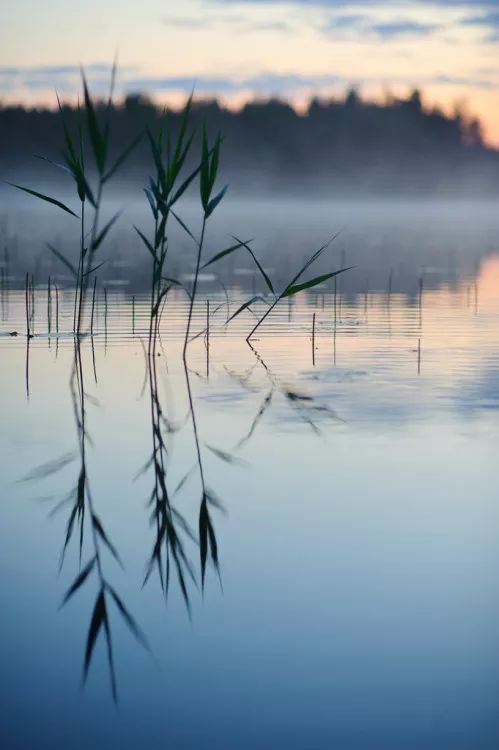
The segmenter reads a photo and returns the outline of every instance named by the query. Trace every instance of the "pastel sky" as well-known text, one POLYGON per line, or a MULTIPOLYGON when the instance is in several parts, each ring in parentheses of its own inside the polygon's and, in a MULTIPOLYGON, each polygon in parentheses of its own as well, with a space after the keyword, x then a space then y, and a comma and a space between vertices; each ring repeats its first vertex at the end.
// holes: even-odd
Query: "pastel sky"
POLYGON ((301 106, 311 94, 340 94, 354 84, 364 96, 381 97, 387 92, 403 95, 415 85, 422 87, 427 104, 438 104, 450 112, 457 102, 481 118, 489 141, 499 146, 499 0, 443 0, 408 2, 401 0, 244 0, 17 0, 3 2, 0 9, 0 100, 53 103, 55 88, 66 97, 78 90, 78 64, 84 64, 96 92, 103 92, 114 50, 119 50, 121 92, 145 91, 162 100, 178 102, 194 83, 199 95, 216 95, 231 104, 238 104, 255 95, 288 97, 301 106))

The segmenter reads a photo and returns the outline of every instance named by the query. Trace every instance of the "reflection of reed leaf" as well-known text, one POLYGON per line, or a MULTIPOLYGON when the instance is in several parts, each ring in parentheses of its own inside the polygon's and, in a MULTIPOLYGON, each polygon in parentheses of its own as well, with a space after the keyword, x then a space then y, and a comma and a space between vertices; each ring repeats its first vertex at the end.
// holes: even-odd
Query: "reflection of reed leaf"
POLYGON ((174 489, 173 494, 177 494, 180 491, 187 481, 193 474, 197 467, 196 463, 189 471, 185 473, 174 489))
POLYGON ((265 397, 253 421, 247 434, 242 438, 238 442, 235 447, 236 450, 240 449, 245 444, 249 441, 253 434, 258 424, 267 410, 270 406, 275 388, 274 389, 274 385, 269 392, 265 397))
POLYGON ((246 465, 246 463, 240 458, 228 452, 205 443, 206 448, 212 452, 216 457, 225 462, 229 464, 236 464, 240 466, 246 465))
POLYGON ((56 459, 47 462, 35 468, 19 480, 24 482, 31 481, 40 480, 50 476, 56 473, 75 460, 77 454, 73 450, 56 459))
POLYGON ((78 510, 77 504, 72 509, 67 523, 65 540, 61 554, 60 563, 60 568, 62 568, 66 551, 72 535, 78 510))
POLYGON ((200 555, 201 570, 202 588, 204 589, 206 566, 208 554, 208 549, 213 564, 219 576, 220 574, 218 556, 218 549, 215 532, 211 520, 208 509, 208 504, 209 498, 205 492, 200 505, 199 520, 199 533, 200 555))
POLYGON ((312 397, 307 395, 301 394, 297 392, 284 388, 283 391, 284 394, 289 400, 294 401, 309 402, 314 401, 312 397))
POLYGON ((154 456, 151 456, 137 473, 134 475, 133 479, 134 483, 136 481, 142 476, 147 473, 147 472, 151 467, 154 461, 154 456))
MULTIPOLYGON (((49 512, 49 518, 55 516, 62 508, 73 500, 74 496, 74 490, 70 490, 72 491, 64 497, 59 501, 56 504, 49 512)), ((52 498, 47 499, 53 499, 52 498)))
POLYGON ((83 584, 91 572, 96 562, 96 556, 93 556, 84 568, 79 574, 65 594, 61 603, 61 607, 65 605, 72 596, 83 584))
POLYGON ((101 590, 98 595, 95 603, 92 616, 87 635, 87 640, 84 661, 84 681, 86 681, 91 660, 97 637, 107 615, 104 594, 103 590, 101 590))
POLYGON ((183 530, 190 539, 198 546, 198 540, 196 537, 194 532, 189 525, 181 513, 176 509, 172 507, 172 514, 175 518, 178 524, 183 530))
POLYGON ((111 595, 126 624, 136 639, 146 650, 151 651, 149 644, 146 637, 135 620, 127 609, 123 602, 114 589, 108 585, 107 589, 111 595))
POLYGON ((103 627, 106 642, 109 672, 111 683, 111 688, 114 701, 117 702, 117 691, 111 633, 104 591, 104 586, 100 591, 97 597, 88 631, 84 662, 83 681, 86 681, 92 656, 99 632, 103 627))
POLYGON ((109 539, 97 515, 92 514, 92 523, 97 534, 104 544, 121 567, 124 567, 118 553, 115 547, 109 539))
POLYGON ((221 501, 213 491, 213 490, 207 488, 205 492, 205 497, 208 503, 219 510, 225 515, 226 511, 225 507, 221 501))

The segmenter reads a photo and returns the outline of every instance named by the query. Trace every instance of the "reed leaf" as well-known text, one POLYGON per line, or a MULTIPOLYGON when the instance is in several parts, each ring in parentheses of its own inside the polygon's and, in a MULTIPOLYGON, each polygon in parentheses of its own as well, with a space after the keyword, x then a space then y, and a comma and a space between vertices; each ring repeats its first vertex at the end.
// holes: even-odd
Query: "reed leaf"
POLYGON ((230 316, 226 322, 228 323, 246 309, 248 308, 257 301, 261 301, 268 304, 266 300, 262 296, 256 295, 239 307, 237 311, 230 316))
POLYGON ((85 107, 88 130, 94 158, 99 174, 102 178, 104 172, 105 166, 107 146, 105 138, 101 133, 99 127, 93 103, 89 91, 84 71, 82 69, 82 78, 84 91, 85 107))
POLYGON ((121 599, 113 588, 108 585, 107 589, 111 595, 118 609, 129 629, 136 639, 147 651, 151 652, 151 649, 146 637, 131 614, 130 613, 121 599))
POLYGON ((115 559, 122 568, 123 564, 116 549, 108 537, 99 519, 95 513, 92 516, 92 522, 95 529, 99 537, 115 559))
POLYGON ((93 251, 96 251, 103 241, 111 228, 121 215, 123 210, 119 210, 106 224, 101 231, 100 231, 92 245, 93 251))
POLYGON ((234 252, 242 247, 247 247, 246 242, 250 242, 254 240, 249 240, 245 242, 234 238, 238 244, 233 245, 214 255, 211 259, 201 266, 201 270, 216 262, 222 258, 234 252))
POLYGON ((83 584, 90 574, 94 567, 96 562, 96 556, 93 556, 84 568, 79 574, 74 581, 65 594, 61 603, 60 607, 63 607, 69 600, 73 595, 83 584))
POLYGON ((109 169, 103 177, 101 182, 106 183, 124 163, 128 157, 138 145, 142 139, 145 131, 141 131, 132 141, 125 149, 117 159, 113 166, 109 169))
POLYGON ((55 206, 66 212, 74 217, 79 218, 78 214, 71 210, 70 208, 60 201, 51 197, 41 193, 14 183, 8 182, 8 184, 28 194, 38 198, 55 206))
POLYGON ((275 294, 273 286, 270 279, 258 260, 254 253, 249 245, 249 241, 241 241, 235 236, 232 238, 240 242, 248 251, 264 279, 267 286, 272 294, 275 294))
POLYGON ((91 660, 97 638, 100 630, 107 616, 104 594, 102 589, 97 596, 87 636, 87 640, 84 660, 83 681, 86 681, 91 660))
POLYGON ((155 251, 151 243, 136 225, 133 225, 135 230, 139 236, 142 240, 144 244, 151 254, 153 256, 154 260, 157 260, 157 256, 155 251))
POLYGON ((212 199, 208 203, 205 213, 207 219, 213 212, 217 206, 221 201, 225 195, 229 185, 225 185, 223 189, 212 199))
POLYGON ((18 480, 19 482, 34 481, 38 481, 54 474, 75 460, 76 456, 76 452, 72 451, 54 460, 51 460, 33 469, 27 474, 25 476, 18 480))
POLYGON ((281 295, 281 298, 289 297, 303 290, 311 288, 350 269, 354 267, 348 267, 329 273, 318 276, 306 282, 298 284, 289 285, 281 295))
POLYGON ((182 228, 190 237, 194 242, 196 244, 198 244, 198 242, 194 235, 185 223, 176 212, 174 212, 171 208, 171 212, 176 221, 177 221, 182 228))
POLYGON ((46 242, 46 245, 53 254, 70 270, 72 274, 76 277, 78 276, 78 272, 75 266, 56 248, 51 244, 46 242))

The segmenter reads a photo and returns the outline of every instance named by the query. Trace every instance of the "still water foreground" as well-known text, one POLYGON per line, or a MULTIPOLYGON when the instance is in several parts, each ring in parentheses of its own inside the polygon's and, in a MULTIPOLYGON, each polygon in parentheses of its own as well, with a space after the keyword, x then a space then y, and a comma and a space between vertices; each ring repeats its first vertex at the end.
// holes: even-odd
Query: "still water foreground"
POLYGON ((152 379, 147 362, 147 299, 115 291, 99 301, 94 336, 81 341, 81 378, 74 378, 74 339, 66 332, 71 314, 71 294, 61 291, 59 331, 48 335, 45 290, 37 290, 33 339, 25 341, 24 294, 11 290, 2 297, 0 396, 1 643, 2 671, 0 741, 4 748, 213 748, 219 750, 262 748, 493 749, 499 741, 499 421, 499 260, 493 256, 483 259, 475 275, 436 285, 413 296, 386 292, 303 294, 291 305, 282 304, 249 347, 243 339, 255 319, 246 311, 229 328, 223 323, 237 305, 238 290, 210 297, 209 339, 206 334, 207 306, 200 295, 188 360, 205 479, 210 495, 204 594, 201 590, 198 538, 200 483, 181 356, 186 301, 175 291, 165 306, 152 379), (58 574, 71 506, 62 502, 81 477, 81 398, 84 394, 86 468, 93 510, 108 542, 100 543, 103 571, 134 623, 116 606, 109 614, 118 705, 113 702, 104 625, 98 632, 85 687, 80 686, 87 638, 99 588, 93 571, 60 611, 62 597, 93 554, 90 532, 81 541, 73 534, 58 574), (159 432, 169 494, 185 554, 186 597, 175 559, 162 559, 162 574, 170 576, 167 604, 154 554, 151 575, 142 587, 157 540, 158 518, 149 500, 158 476, 149 460, 159 432), (151 654, 134 637, 135 622, 150 646, 151 654), (191 561, 197 586, 188 578, 191 561))

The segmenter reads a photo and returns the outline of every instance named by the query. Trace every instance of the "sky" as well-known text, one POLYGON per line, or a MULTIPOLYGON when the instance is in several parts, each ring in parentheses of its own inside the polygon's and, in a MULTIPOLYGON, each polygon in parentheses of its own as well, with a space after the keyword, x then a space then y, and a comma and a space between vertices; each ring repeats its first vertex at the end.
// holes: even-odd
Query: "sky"
POLYGON ((104 93, 109 75, 109 65, 117 50, 120 68, 118 93, 143 91, 162 101, 178 104, 193 85, 200 96, 215 95, 234 107, 255 96, 280 96, 292 100, 299 109, 312 95, 338 96, 354 85, 364 97, 382 99, 388 93, 405 96, 415 85, 423 90, 425 103, 452 112, 457 105, 481 119, 487 141, 499 147, 499 0, 443 0, 407 2, 400 0, 212 0, 17 0, 0 6, 0 101, 55 104, 55 89, 65 98, 78 92, 79 65, 84 64, 95 93, 104 93))

